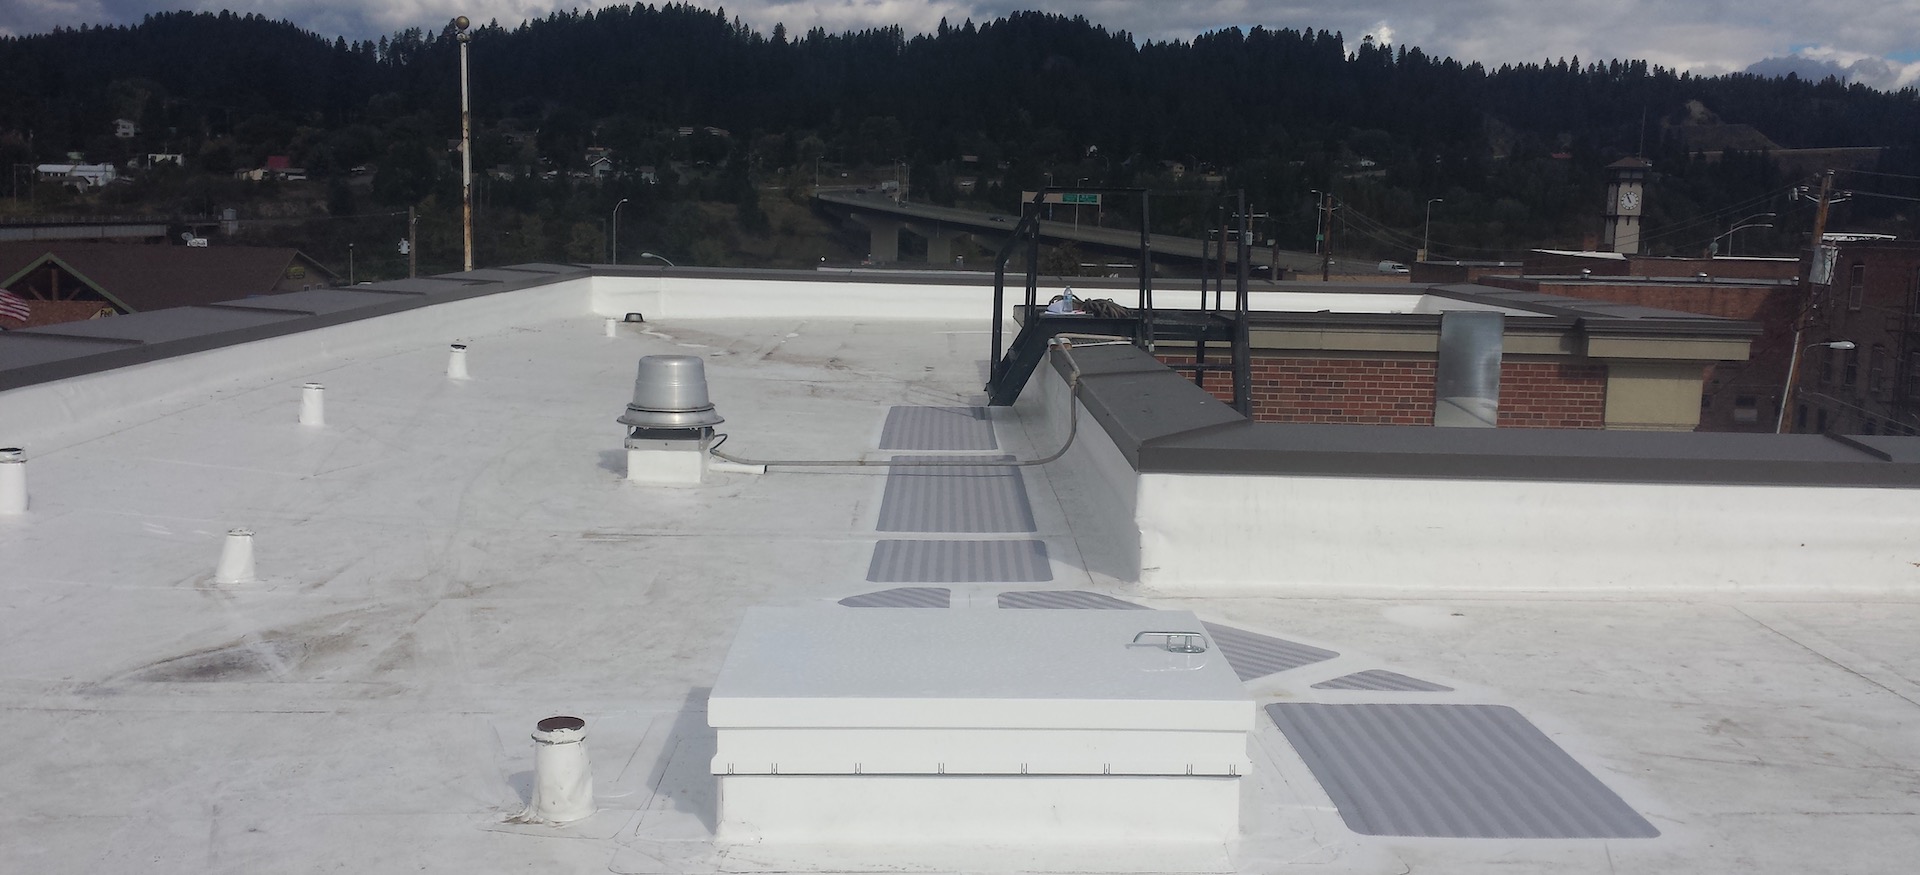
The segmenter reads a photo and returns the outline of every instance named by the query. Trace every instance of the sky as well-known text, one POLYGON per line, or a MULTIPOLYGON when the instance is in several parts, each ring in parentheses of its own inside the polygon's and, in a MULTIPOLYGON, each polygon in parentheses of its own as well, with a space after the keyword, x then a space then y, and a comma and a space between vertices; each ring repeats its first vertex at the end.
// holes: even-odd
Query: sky
MULTIPOLYGON (((897 23, 911 32, 932 31, 943 16, 956 26, 967 18, 982 22, 1025 8, 1082 16, 1111 30, 1126 30, 1139 39, 1172 40, 1233 26, 1341 31, 1355 45, 1365 34, 1395 45, 1417 46, 1431 54, 1491 65, 1576 57, 1582 60, 1637 59, 1708 75, 1742 71, 1822 77, 1830 73, 1882 89, 1920 85, 1920 0, 1828 0, 1816 7, 1794 0, 1585 0, 1345 0, 1339 4, 1267 0, 702 0, 693 5, 720 7, 764 33, 780 22, 796 33, 819 25, 833 32, 897 23)), ((324 35, 366 40, 409 27, 437 28, 456 14, 510 26, 557 9, 608 5, 592 0, 155 0, 0 0, 0 33, 18 35, 83 24, 131 23, 152 11, 187 8, 257 13, 285 19, 324 35)))

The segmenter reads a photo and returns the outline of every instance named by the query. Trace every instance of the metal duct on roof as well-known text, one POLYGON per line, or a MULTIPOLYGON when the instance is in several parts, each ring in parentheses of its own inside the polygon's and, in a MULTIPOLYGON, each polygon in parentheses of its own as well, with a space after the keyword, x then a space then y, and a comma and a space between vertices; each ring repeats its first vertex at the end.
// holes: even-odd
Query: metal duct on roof
POLYGON ((1503 343, 1504 314, 1494 311, 1446 311, 1441 314, 1441 330, 1438 350, 1434 426, 1496 428, 1503 343))
POLYGON ((630 427, 644 429, 692 429, 709 428, 723 422, 709 399, 703 360, 695 355, 655 355, 643 357, 639 363, 631 402, 617 422, 630 427))

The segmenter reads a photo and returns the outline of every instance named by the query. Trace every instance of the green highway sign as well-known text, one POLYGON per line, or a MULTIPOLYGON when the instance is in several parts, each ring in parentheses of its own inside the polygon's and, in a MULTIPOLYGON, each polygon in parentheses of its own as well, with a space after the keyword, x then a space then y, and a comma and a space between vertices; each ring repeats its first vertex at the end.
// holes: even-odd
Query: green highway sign
POLYGON ((1097 193, 1078 193, 1068 192, 1061 195, 1061 202, 1065 204, 1075 204, 1096 205, 1100 204, 1101 195, 1097 193))

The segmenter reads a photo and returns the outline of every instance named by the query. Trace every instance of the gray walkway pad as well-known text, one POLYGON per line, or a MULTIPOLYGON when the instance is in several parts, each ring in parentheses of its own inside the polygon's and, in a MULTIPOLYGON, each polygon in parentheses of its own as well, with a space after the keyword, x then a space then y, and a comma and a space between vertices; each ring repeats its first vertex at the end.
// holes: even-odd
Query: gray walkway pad
POLYGON ((997 598, 998 607, 1005 609, 1090 609, 1147 610, 1143 606, 1098 593, 1079 591, 1026 591, 1001 593, 997 598))
POLYGON ((1649 823, 1513 708, 1488 705, 1279 703, 1265 709, 1326 790, 1347 825, 1358 833, 1381 836, 1471 838, 1649 838, 1660 833, 1649 823))
POLYGON ((1246 681, 1334 658, 1340 654, 1333 651, 1218 624, 1205 623, 1206 631, 1223 653, 1242 681, 1246 681))
POLYGON ((842 606, 862 608, 950 608, 951 594, 950 589, 937 587, 902 587, 850 596, 837 602, 842 606))
POLYGON ((877 543, 866 579, 876 582, 1045 582, 1053 579, 1045 542, 1037 540, 884 540, 877 543))
MULTIPOLYGON (((968 465, 949 467, 913 466, 893 467, 888 475, 877 526, 883 532, 969 533, 1023 533, 1037 530, 1020 469, 1006 466, 968 465)), ((1013 457, 894 456, 894 460, 1008 461, 1013 457)))
POLYGON ((957 451, 985 451, 999 448, 991 422, 984 407, 941 407, 895 406, 890 409, 879 445, 884 450, 957 451))
POLYGON ((1313 685, 1313 689, 1334 690, 1419 692, 1451 692, 1453 688, 1386 670, 1366 670, 1325 681, 1313 685))

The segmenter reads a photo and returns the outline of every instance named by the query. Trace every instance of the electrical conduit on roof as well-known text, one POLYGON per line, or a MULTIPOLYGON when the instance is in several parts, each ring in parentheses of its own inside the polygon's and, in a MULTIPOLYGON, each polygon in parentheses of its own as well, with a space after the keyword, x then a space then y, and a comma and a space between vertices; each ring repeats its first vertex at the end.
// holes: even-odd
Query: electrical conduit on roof
POLYGON ((1069 427, 1065 440, 1057 450, 1043 458, 1024 460, 940 459, 908 458, 836 460, 761 460, 735 456, 719 450, 725 436, 708 452, 715 457, 740 466, 767 467, 1030 467, 1048 464, 1061 458, 1072 445, 1077 435, 1081 370, 1071 354, 1071 343, 1061 341, 1054 344, 1053 350, 1066 358, 1071 369, 1068 375, 1069 393, 1069 427))

